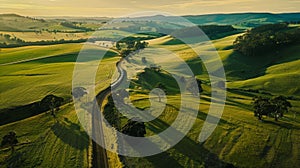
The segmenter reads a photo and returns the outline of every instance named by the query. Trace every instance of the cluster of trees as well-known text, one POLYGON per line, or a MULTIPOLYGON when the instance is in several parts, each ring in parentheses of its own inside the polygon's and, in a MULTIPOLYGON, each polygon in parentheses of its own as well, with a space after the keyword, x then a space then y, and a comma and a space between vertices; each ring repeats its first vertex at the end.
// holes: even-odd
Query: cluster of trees
POLYGON ((65 27, 76 29, 78 29, 86 32, 91 31, 93 31, 93 29, 85 27, 75 25, 79 23, 75 22, 62 22, 59 24, 65 27))
POLYGON ((140 41, 140 39, 139 38, 129 37, 131 38, 126 38, 121 40, 116 43, 116 47, 119 51, 120 50, 122 56, 124 57, 128 56, 131 52, 146 48, 148 44, 148 43, 144 41, 140 41))
POLYGON ((146 130, 145 123, 140 121, 134 120, 129 119, 125 125, 123 126, 121 131, 125 134, 131 136, 140 137, 144 137, 145 133, 146 135, 146 130))
POLYGON ((258 117, 259 120, 262 120, 262 116, 264 115, 266 116, 275 118, 275 119, 277 122, 279 118, 283 117, 284 113, 288 112, 288 109, 292 107, 291 103, 288 101, 286 97, 282 96, 277 96, 272 98, 268 98, 259 96, 260 97, 255 97, 253 100, 254 116, 258 117))
POLYGON ((261 53, 270 52, 277 52, 282 48, 289 45, 297 43, 300 43, 300 29, 296 28, 293 28, 289 27, 287 23, 279 23, 277 24, 273 24, 263 25, 252 29, 247 31, 244 35, 237 37, 233 44, 234 45, 234 49, 247 56, 250 56, 261 55, 261 53))
POLYGON ((9 34, 4 34, 0 33, 0 37, 3 37, 7 42, 8 43, 2 42, 6 44, 11 43, 15 43, 13 44, 20 43, 25 43, 25 41, 21 39, 14 36, 12 36, 9 34))
POLYGON ((103 113, 104 117, 110 125, 118 130, 120 130, 120 114, 118 110, 116 108, 114 104, 113 98, 110 94, 110 96, 108 96, 108 101, 106 105, 105 104, 103 113))
MULTIPOLYGON (((114 104, 113 97, 110 95, 108 98, 108 103, 105 105, 103 114, 108 123, 116 129, 121 132, 130 136, 142 137, 146 134, 146 130, 144 122, 141 122, 136 119, 133 120, 129 118, 124 126, 121 125, 121 119, 122 115, 116 108, 114 104)), ((127 92, 123 90, 123 91, 118 92, 116 98, 120 93, 121 98, 119 99, 122 99, 127 96, 128 96, 128 93, 124 93, 127 92)), ((126 106, 125 104, 122 105, 126 106)))

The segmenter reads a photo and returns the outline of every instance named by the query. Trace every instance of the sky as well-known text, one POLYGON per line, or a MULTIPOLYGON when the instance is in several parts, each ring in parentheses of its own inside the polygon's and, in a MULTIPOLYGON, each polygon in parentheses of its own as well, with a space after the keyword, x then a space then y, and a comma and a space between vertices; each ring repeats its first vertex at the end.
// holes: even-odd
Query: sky
POLYGON ((0 13, 14 13, 29 16, 94 16, 117 17, 121 17, 145 11, 151 11, 166 12, 175 15, 196 15, 200 14, 223 13, 259 12, 283 13, 288 12, 300 12, 300 0, 109 0, 46 0, 0 0, 0 13))

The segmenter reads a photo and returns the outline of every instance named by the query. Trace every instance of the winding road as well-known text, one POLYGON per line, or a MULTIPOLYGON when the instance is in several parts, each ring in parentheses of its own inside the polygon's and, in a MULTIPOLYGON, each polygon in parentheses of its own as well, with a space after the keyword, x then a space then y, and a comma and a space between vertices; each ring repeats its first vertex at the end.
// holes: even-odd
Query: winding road
POLYGON ((119 75, 118 79, 114 82, 108 87, 99 93, 94 100, 94 102, 92 114, 92 137, 94 138, 92 146, 93 146, 93 154, 92 167, 95 168, 107 168, 109 167, 107 155, 106 150, 107 149, 103 148, 105 146, 105 142, 102 124, 102 118, 101 112, 102 113, 101 109, 103 102, 107 96, 111 93, 111 90, 119 86, 120 82, 121 84, 124 79, 126 79, 126 71, 121 68, 121 64, 123 60, 123 58, 118 62, 117 62, 116 66, 120 75, 119 75))

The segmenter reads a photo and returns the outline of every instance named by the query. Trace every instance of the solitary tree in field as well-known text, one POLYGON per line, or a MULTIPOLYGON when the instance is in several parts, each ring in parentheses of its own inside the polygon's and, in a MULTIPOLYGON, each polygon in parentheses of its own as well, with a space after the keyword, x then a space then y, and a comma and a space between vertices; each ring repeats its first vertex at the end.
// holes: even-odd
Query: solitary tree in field
POLYGON ((61 106, 63 102, 63 98, 50 94, 43 98, 40 102, 40 108, 45 111, 50 110, 51 110, 51 114, 54 118, 55 116, 56 118, 55 111, 58 111, 60 106, 61 106))
POLYGON ((80 98, 83 97, 86 93, 87 95, 87 92, 85 88, 83 87, 75 87, 71 93, 72 94, 74 98, 80 98))
POLYGON ((254 101, 253 100, 254 115, 260 120, 262 120, 262 116, 264 115, 267 116, 272 117, 276 120, 274 121, 278 121, 279 118, 283 117, 284 113, 288 112, 288 109, 292 107, 291 103, 283 96, 277 96, 270 99, 271 98, 264 98, 260 96, 253 99, 254 101))
POLYGON ((15 132, 12 131, 8 133, 8 134, 3 137, 1 144, 1 146, 10 146, 11 148, 12 154, 14 151, 14 147, 18 142, 17 137, 15 132))
MULTIPOLYGON (((166 93, 167 91, 167 89, 165 85, 159 82, 159 83, 156 84, 155 88, 158 88, 162 90, 166 93)), ((159 100, 159 102, 161 102, 162 94, 161 96, 160 92, 156 92, 158 93, 154 93, 158 96, 159 100)))
MULTIPOLYGON (((146 57, 142 57, 141 61, 142 61, 143 64, 146 64, 147 62, 146 57)), ((1 51, 1 50, 0 49, 0 51, 1 51)))

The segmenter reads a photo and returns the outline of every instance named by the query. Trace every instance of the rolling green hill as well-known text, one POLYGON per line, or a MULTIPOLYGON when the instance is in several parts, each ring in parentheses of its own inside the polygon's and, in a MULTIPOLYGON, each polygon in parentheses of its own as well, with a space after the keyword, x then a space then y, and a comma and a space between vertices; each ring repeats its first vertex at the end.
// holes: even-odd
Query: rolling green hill
POLYGON ((19 142, 15 149, 15 153, 11 154, 10 148, 0 148, 0 167, 53 167, 88 167, 91 163, 91 150, 89 138, 80 125, 72 104, 61 107, 63 108, 57 113, 57 119, 55 119, 49 114, 42 114, 17 122, 1 126, 0 127, 0 137, 2 137, 10 131, 15 131, 18 137, 19 142))
MULTIPOLYGON (((72 87, 72 78, 74 66, 78 53, 82 48, 83 44, 59 44, 61 45, 37 46, 31 46, 5 49, 1 49, 1 55, 0 76, 1 80, 0 89, 0 99, 1 103, 0 112, 0 116, 3 115, 2 111, 8 108, 12 109, 38 101, 50 93, 64 97, 69 103, 62 106, 58 112, 56 112, 57 118, 53 118, 49 113, 44 113, 26 118, 21 116, 25 111, 15 115, 23 120, 14 120, 14 122, 0 126, 0 138, 11 131, 16 132, 19 142, 15 148, 15 152, 12 155, 9 147, 0 147, 0 167, 91 167, 91 151, 90 140, 88 136, 81 127, 74 109, 74 104, 70 102, 72 87)), ((95 88, 97 92, 105 88, 110 84, 116 63, 119 59, 114 51, 108 51, 101 63, 96 78, 98 82, 95 88)), ((93 45, 85 45, 84 51, 91 51, 101 53, 107 51, 104 48, 93 45)), ((93 57, 86 55, 90 59, 80 63, 82 64, 94 62, 98 63, 98 57, 93 57)), ((18 112, 18 110, 10 112, 18 112)))
MULTIPOLYGON (((300 20, 300 14, 298 13, 275 14, 272 13, 234 13, 230 14, 218 14, 196 15, 190 15, 182 16, 186 19, 197 25, 209 25, 213 24, 230 25, 234 25, 237 27, 242 28, 246 28, 259 26, 263 24, 266 24, 282 22, 299 22, 300 20)), ((151 20, 165 22, 167 21, 180 24, 176 17, 172 16, 155 15, 157 16, 152 16, 136 18, 135 20, 151 20)))
MULTIPOLYGON (((300 68, 300 44, 292 44, 282 48, 277 52, 263 52, 254 57, 246 56, 234 51, 233 41, 243 33, 232 35, 221 32, 220 36, 211 41, 223 62, 227 78, 227 89, 226 105, 220 121, 216 129, 205 142, 199 144, 197 140, 211 103, 211 85, 207 71, 200 58, 185 44, 171 36, 165 36, 149 40, 149 46, 128 59, 122 66, 127 68, 127 75, 134 77, 130 90, 130 99, 135 107, 142 109, 148 109, 151 104, 149 100, 148 91, 159 82, 167 85, 175 80, 165 71, 156 72, 144 70, 145 64, 142 60, 144 56, 147 61, 146 65, 157 64, 166 67, 176 69, 177 75, 187 75, 181 72, 185 67, 177 64, 173 56, 178 56, 187 62, 197 78, 201 80, 204 91, 201 95, 199 112, 195 123, 190 131, 183 140, 172 148, 158 155, 141 158, 124 157, 124 163, 129 167, 228 167, 297 167, 300 163, 299 157, 300 141, 300 112, 300 90, 299 86, 300 68), (286 95, 293 106, 287 114, 276 123, 272 118, 265 117, 263 121, 259 121, 253 116, 252 99, 256 96, 264 96, 269 97, 274 95, 286 95)), ((38 46, 31 46, 12 48, 0 48, 0 117, 3 109, 15 108, 39 101, 48 94, 53 94, 62 97, 70 103, 64 104, 57 113, 57 118, 53 118, 49 113, 45 113, 20 119, 4 125, 0 125, 0 138, 10 131, 16 131, 19 142, 13 155, 8 147, 0 148, 0 167, 91 167, 91 153, 90 140, 78 121, 71 98, 73 69, 77 56, 83 44, 65 44, 38 46)), ((262 24, 298 19, 298 14, 230 14, 224 15, 184 16, 199 24, 216 24, 229 23, 244 27, 250 27, 262 24)), ((18 31, 36 31, 46 27, 66 31, 78 31, 72 28, 61 25, 59 19, 35 19, 12 14, 0 15, 0 31, 17 31, 26 38, 33 39, 38 38, 18 31)), ((155 120, 145 123, 148 137, 169 127, 177 116, 181 101, 177 85, 173 83, 166 87, 168 100, 167 105, 162 114, 155 120)), ((96 78, 96 93, 109 85, 114 74, 116 62, 120 59, 115 51, 110 50, 100 64, 96 78)), ((105 38, 120 38, 130 35, 129 31, 117 30, 104 30, 98 34, 93 35, 105 38)), ((207 42, 202 42, 194 46, 201 50, 201 55, 209 57, 214 53, 214 48, 207 42)), ((86 45, 84 49, 96 53, 104 53, 107 49, 93 45, 86 45)), ((86 55, 89 58, 79 64, 93 63, 98 64, 98 57, 86 55)), ((109 153, 110 164, 121 166, 116 155, 109 153)), ((132 28, 134 21, 118 25, 125 30, 132 28)), ((141 22, 145 29, 158 24, 141 22)), ((210 60, 211 66, 217 71, 216 60, 210 60)), ((170 28, 180 28, 180 25, 166 24, 170 28)), ((159 19, 165 16, 155 16, 159 19)), ((190 108, 183 104, 185 109, 190 108)), ((183 118, 180 122, 186 122, 183 118)), ((144 37, 148 35, 138 35, 144 37)))
MULTIPOLYGON (((42 99, 46 95, 51 93, 56 94, 67 99, 71 99, 72 76, 75 62, 78 54, 82 47, 82 44, 59 44, 61 45, 39 46, 32 46, 16 48, 2 49, 0 54, 1 66, 0 64, 1 92, 1 104, 0 108, 8 108, 10 107, 28 104, 42 99)), ((102 61, 100 65, 106 73, 98 73, 98 78, 104 78, 108 81, 110 81, 108 74, 112 75, 110 71, 114 70, 114 65, 118 58, 112 56, 118 55, 114 52, 107 52, 108 59, 102 61)), ((101 53, 105 52, 103 48, 91 45, 87 50, 94 51, 101 53)), ((91 57, 89 61, 98 61, 96 57, 91 57)), ((105 86, 98 86, 101 88, 105 86)))
MULTIPOLYGON (((224 64, 228 82, 227 83, 228 87, 226 105, 221 120, 216 129, 210 137, 202 144, 198 144, 197 139, 202 125, 207 115, 210 104, 210 84, 205 82, 208 78, 205 69, 201 69, 201 61, 195 66, 191 67, 196 74, 205 83, 201 86, 205 89, 201 96, 199 113, 196 122, 191 130, 182 141, 170 149, 158 155, 141 158, 137 158, 125 157, 124 163, 131 167, 219 167, 233 166, 240 167, 294 167, 299 165, 299 131, 300 127, 299 112, 300 108, 298 99, 294 100, 290 99, 292 103, 293 107, 280 121, 276 122, 271 118, 264 118, 263 122, 257 120, 253 115, 253 111, 251 103, 254 96, 270 96, 270 94, 276 95, 299 96, 297 85, 299 69, 299 45, 292 45, 280 51, 276 57, 270 53, 264 53, 259 57, 246 57, 234 51, 232 45, 238 34, 215 40, 212 41, 218 52, 224 64)), ((146 123, 147 137, 160 132, 169 127, 176 117, 180 104, 180 96, 171 94, 167 95, 167 107, 161 115, 155 120, 146 123)), ((174 52, 186 61, 192 60, 197 61, 196 56, 188 47, 181 43, 176 43, 170 35, 153 40, 149 40, 150 48, 162 48, 174 52)), ((151 53, 147 51, 138 53, 134 58, 133 56, 125 66, 138 72, 142 71, 141 66, 145 66, 140 61, 143 56, 147 59, 149 63, 159 63, 164 66, 172 66, 174 61, 169 52, 151 53)), ((130 94, 130 101, 137 107, 141 109, 148 109, 151 105, 147 94, 132 86, 130 94)), ((151 79, 139 75, 138 82, 132 84, 144 89, 148 87, 149 83, 154 84, 158 82, 167 83, 168 79, 165 75, 147 74, 152 76, 151 79)), ((201 44, 201 48, 204 54, 208 56, 212 53, 212 49, 207 44, 201 44)), ((150 73, 146 69, 145 74, 150 73)), ((138 80, 133 77, 133 81, 138 80)), ((134 72, 129 71, 131 75, 134 72)))
POLYGON ((28 32, 41 31, 42 29, 52 31, 56 30, 59 31, 76 31, 81 30, 67 27, 60 24, 60 22, 51 21, 47 21, 43 19, 38 19, 27 17, 22 16, 15 14, 0 14, 0 31, 6 31, 10 32, 14 31, 18 32, 21 31, 28 32))

